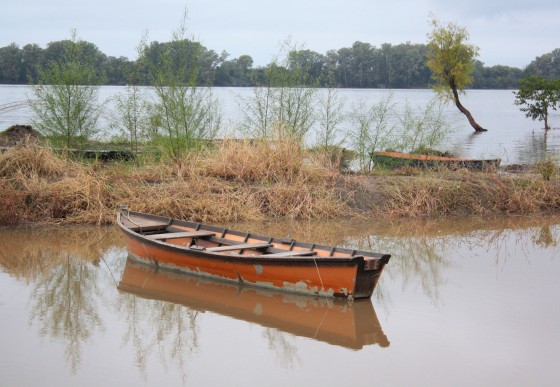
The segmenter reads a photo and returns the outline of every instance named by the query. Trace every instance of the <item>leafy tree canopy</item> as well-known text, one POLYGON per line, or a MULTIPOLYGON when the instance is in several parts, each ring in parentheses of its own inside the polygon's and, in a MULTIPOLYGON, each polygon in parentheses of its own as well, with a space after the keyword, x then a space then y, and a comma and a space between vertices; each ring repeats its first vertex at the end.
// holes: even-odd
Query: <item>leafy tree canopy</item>
POLYGON ((518 91, 514 93, 516 97, 515 105, 523 106, 519 109, 527 114, 525 115, 535 120, 544 121, 545 129, 550 129, 548 122, 549 109, 557 110, 560 103, 560 80, 553 80, 545 79, 535 76, 530 76, 520 81, 520 86, 518 91))
POLYGON ((469 38, 469 34, 465 28, 451 22, 446 25, 442 25, 435 17, 431 22, 433 29, 428 35, 428 59, 427 64, 432 72, 432 78, 446 91, 450 91, 454 89, 462 90, 472 82, 471 75, 474 69, 473 59, 478 55, 478 47, 467 43, 469 38))
POLYGON ((468 43, 469 35, 465 28, 457 25, 456 23, 450 22, 446 25, 441 24, 437 19, 432 18, 431 23, 433 29, 428 35, 428 58, 427 65, 430 69, 432 73, 432 78, 436 81, 435 90, 439 92, 443 93, 453 100, 458 109, 464 114, 475 131, 486 131, 474 119, 471 114, 461 103, 459 99, 459 92, 462 92, 464 88, 472 83, 472 79, 471 75, 474 69, 473 61, 478 54, 478 47, 468 43))
MULTIPOLYGON (((428 88, 431 80, 431 71, 426 62, 429 47, 425 44, 405 43, 395 45, 387 43, 377 47, 369 43, 357 41, 349 47, 330 50, 323 54, 307 49, 295 49, 286 65, 290 71, 305 69, 307 73, 306 80, 308 84, 326 87, 371 88, 428 88)), ((266 70, 275 63, 264 66, 254 66, 252 56, 244 54, 232 59, 226 52, 219 53, 189 39, 185 46, 198 56, 196 66, 198 70, 196 82, 200 85, 221 86, 267 86, 266 70)), ((105 79, 104 84, 118 85, 131 84, 153 85, 153 80, 148 77, 147 68, 164 51, 176 51, 178 40, 174 42, 156 42, 146 43, 140 57, 133 61, 125 57, 106 56, 92 43, 82 41, 78 42, 82 47, 81 52, 105 79)), ((0 48, 0 84, 19 84, 36 83, 38 79, 37 68, 46 66, 50 61, 59 62, 64 59, 64 47, 69 43, 63 40, 49 43, 45 49, 35 44, 27 44, 21 48, 14 43, 0 48)), ((464 87, 482 88, 517 89, 519 81, 525 76, 536 75, 543 78, 560 79, 560 48, 537 58, 523 70, 515 67, 501 66, 485 67, 482 62, 473 60, 474 71, 470 75, 473 83, 466 83, 464 87)), ((467 61, 464 66, 472 66, 467 61)))

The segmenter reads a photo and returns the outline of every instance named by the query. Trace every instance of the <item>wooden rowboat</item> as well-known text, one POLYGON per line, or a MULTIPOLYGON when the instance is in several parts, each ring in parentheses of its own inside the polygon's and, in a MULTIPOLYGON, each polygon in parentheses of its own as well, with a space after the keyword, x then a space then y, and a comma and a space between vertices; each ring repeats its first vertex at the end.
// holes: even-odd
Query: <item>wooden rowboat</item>
POLYGON ((138 263, 129 259, 126 263, 118 289, 122 291, 145 299, 158 300, 184 306, 195 311, 208 312, 307 338, 330 344, 358 350, 367 345, 377 345, 381 347, 388 347, 390 343, 382 328, 371 300, 364 299, 351 302, 341 299, 308 296, 254 287, 247 287, 237 283, 230 283, 167 270, 159 270, 154 267, 138 263))
POLYGON ((485 170, 493 170, 499 167, 501 159, 471 159, 415 154, 395 152, 374 152, 372 155, 373 162, 377 165, 383 166, 389 168, 399 168, 409 166, 409 167, 430 168, 430 169, 443 167, 451 169, 462 169, 462 168, 482 171, 485 170))
POLYGON ((126 240, 129 255, 133 260, 166 268, 243 284, 305 294, 352 299, 367 298, 371 296, 385 265, 389 261, 390 255, 317 244, 298 242, 289 238, 277 238, 236 231, 209 225, 160 216, 130 211, 124 205, 118 212, 117 223, 123 232, 126 240))

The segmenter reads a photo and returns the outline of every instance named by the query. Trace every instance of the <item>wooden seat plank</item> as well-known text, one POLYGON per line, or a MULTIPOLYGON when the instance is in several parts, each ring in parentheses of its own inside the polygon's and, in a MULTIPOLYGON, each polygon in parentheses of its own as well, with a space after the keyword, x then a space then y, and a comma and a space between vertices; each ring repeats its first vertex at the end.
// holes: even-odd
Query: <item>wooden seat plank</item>
POLYGON ((187 231, 183 232, 174 232, 158 234, 149 235, 145 236, 150 239, 158 240, 163 239, 189 238, 201 238, 210 237, 215 235, 215 233, 210 231, 187 231))
POLYGON ((278 257, 302 256, 311 256, 316 255, 318 254, 314 251, 310 250, 300 250, 296 251, 288 251, 276 253, 268 254, 265 255, 265 257, 277 258, 278 257))
POLYGON ((133 231, 150 231, 162 229, 168 226, 170 223, 166 222, 155 220, 146 219, 134 217, 127 218, 122 216, 121 220, 124 226, 133 231))
POLYGON ((272 245, 268 243, 241 243, 239 244, 230 245, 226 246, 212 247, 206 248, 206 251, 215 252, 219 252, 236 250, 251 249, 265 249, 271 247, 272 247, 272 245))

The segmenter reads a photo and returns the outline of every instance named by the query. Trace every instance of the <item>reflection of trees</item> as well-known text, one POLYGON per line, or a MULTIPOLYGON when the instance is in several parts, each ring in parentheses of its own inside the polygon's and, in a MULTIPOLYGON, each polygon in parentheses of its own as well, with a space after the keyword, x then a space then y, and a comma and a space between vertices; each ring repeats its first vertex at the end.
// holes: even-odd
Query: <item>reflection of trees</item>
POLYGON ((65 355, 72 371, 76 371, 80 362, 82 345, 90 339, 94 331, 103 327, 99 309, 98 300, 103 298, 104 283, 110 282, 110 271, 100 269, 100 262, 105 262, 104 256, 111 253, 115 246, 123 245, 119 234, 110 229, 78 227, 74 228, 22 229, 5 230, 0 234, 0 263, 8 273, 33 285, 29 302, 30 314, 30 325, 35 323, 39 325, 40 336, 61 340, 65 346, 65 355))
POLYGON ((80 361, 81 351, 81 345, 90 338, 94 330, 102 327, 102 322, 97 307, 94 296, 98 294, 97 284, 98 268, 91 263, 85 262, 68 254, 65 261, 56 266, 46 275, 41 276, 36 280, 30 301, 31 305, 30 322, 37 321, 40 326, 40 335, 60 339, 65 342, 65 355, 74 373, 77 369, 80 361))
MULTIPOLYGON (((401 278, 403 288, 410 286, 413 281, 418 280, 425 295, 435 302, 439 299, 439 287, 445 283, 445 271, 452 267, 457 259, 456 252, 465 247, 467 252, 477 248, 483 248, 494 252, 496 266, 505 266, 508 257, 512 255, 512 249, 522 252, 527 259, 531 258, 536 247, 558 250, 560 235, 560 225, 557 218, 545 219, 518 219, 521 225, 510 219, 503 218, 502 228, 484 229, 467 230, 448 227, 442 221, 421 222, 421 226, 415 229, 413 221, 408 227, 389 229, 382 235, 351 238, 344 244, 353 248, 391 253, 392 257, 380 279, 378 290, 382 292, 383 280, 386 275, 401 278)), ((560 256, 560 252, 552 256, 560 256)))
MULTIPOLYGON (((185 370, 185 357, 190 353, 194 353, 198 347, 198 325, 196 320, 198 312, 180 305, 163 301, 146 299, 129 294, 122 294, 115 306, 117 310, 124 314, 127 325, 127 330, 123 340, 123 345, 131 344, 135 349, 136 363, 146 379, 146 366, 150 354, 158 353, 164 368, 175 362, 180 370, 185 370)), ((183 375, 184 380, 187 375, 183 375)))
POLYGON ((380 280, 380 288, 382 288, 383 279, 385 275, 402 278, 402 288, 410 286, 414 281, 419 281, 424 294, 437 303, 439 297, 439 287, 445 283, 444 271, 452 265, 451 259, 443 255, 444 248, 449 242, 444 238, 414 237, 378 237, 368 236, 363 238, 348 240, 346 245, 353 248, 364 250, 389 252, 393 255, 380 280))
POLYGON ((31 281, 38 275, 46 273, 61 262, 67 259, 67 254, 71 254, 76 259, 87 261, 98 261, 103 254, 116 246, 123 247, 123 241, 120 234, 115 229, 86 227, 64 228, 50 228, 44 229, 5 229, 0 234, 0 265, 4 267, 8 273, 26 281, 31 281))
POLYGON ((298 354, 296 345, 290 340, 294 337, 285 333, 273 328, 265 328, 261 335, 267 340, 269 349, 275 353, 280 363, 288 369, 301 362, 301 360, 298 354))
MULTIPOLYGON (((553 149, 549 149, 548 138, 548 132, 550 131, 538 130, 537 132, 528 130, 524 140, 522 143, 524 147, 518 147, 517 151, 518 151, 520 163, 525 164, 531 164, 545 159, 552 154, 554 154, 553 149)), ((553 138, 551 142, 554 143, 554 136, 553 138)))

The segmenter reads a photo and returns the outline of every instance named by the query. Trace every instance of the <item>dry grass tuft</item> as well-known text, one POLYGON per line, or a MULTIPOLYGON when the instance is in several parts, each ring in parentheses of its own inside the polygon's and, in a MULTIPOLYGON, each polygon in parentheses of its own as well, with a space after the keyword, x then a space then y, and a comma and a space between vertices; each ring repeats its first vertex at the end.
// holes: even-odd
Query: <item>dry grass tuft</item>
POLYGON ((350 211, 347 205, 337 196, 337 192, 331 187, 323 186, 319 187, 310 185, 305 183, 300 185, 296 184, 280 183, 268 187, 264 187, 258 190, 255 194, 258 205, 262 212, 268 216, 273 217, 286 217, 292 219, 327 219, 332 218, 346 214, 350 211))
POLYGON ((28 141, 25 143, 9 149, 4 153, 0 155, 0 177, 9 178, 19 175, 30 177, 34 175, 47 178, 57 178, 63 175, 67 171, 68 163, 55 155, 53 151, 49 148, 42 147, 32 141, 28 141))
POLYGON ((205 161, 205 168, 208 174, 230 180, 258 182, 288 182, 297 178, 302 172, 304 157, 299 142, 289 140, 270 142, 262 140, 240 140, 225 140, 220 145, 219 149, 208 156, 205 161))
POLYGON ((259 219, 262 215, 256 206, 251 201, 251 195, 248 189, 239 185, 228 184, 222 181, 210 177, 199 176, 186 180, 170 181, 159 185, 141 184, 135 185, 131 184, 122 186, 119 195, 120 202, 127 204, 136 211, 146 212, 205 222, 221 222, 259 219))
POLYGON ((550 211, 558 211, 560 207, 560 181, 546 181, 538 177, 515 177, 492 174, 469 173, 464 172, 455 176, 451 175, 412 177, 396 180, 395 184, 387 185, 385 189, 386 201, 376 210, 380 213, 391 216, 404 217, 423 217, 472 214, 481 215, 502 213, 509 214, 531 214, 550 211))

